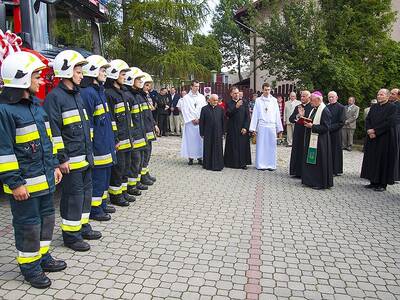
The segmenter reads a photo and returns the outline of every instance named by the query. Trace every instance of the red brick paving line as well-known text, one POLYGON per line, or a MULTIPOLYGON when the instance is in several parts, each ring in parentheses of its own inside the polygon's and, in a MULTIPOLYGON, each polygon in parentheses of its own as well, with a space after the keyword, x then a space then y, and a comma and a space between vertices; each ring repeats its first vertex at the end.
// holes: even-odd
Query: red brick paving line
POLYGON ((251 232, 250 247, 249 252, 250 256, 247 260, 247 262, 249 269, 246 273, 246 277, 248 278, 248 282, 245 286, 246 295, 246 299, 258 299, 261 292, 261 287, 260 283, 261 275, 260 267, 262 263, 260 257, 262 253, 261 247, 262 243, 261 239, 262 231, 262 201, 264 188, 262 184, 257 184, 256 189, 254 205, 253 212, 253 220, 251 232))

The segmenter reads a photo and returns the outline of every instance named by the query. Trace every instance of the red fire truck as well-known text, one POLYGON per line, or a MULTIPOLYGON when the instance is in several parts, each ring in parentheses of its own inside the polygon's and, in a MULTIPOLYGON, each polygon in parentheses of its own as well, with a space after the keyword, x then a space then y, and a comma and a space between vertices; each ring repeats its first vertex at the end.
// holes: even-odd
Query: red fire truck
MULTIPOLYGON (((86 57, 91 54, 102 54, 100 23, 107 21, 107 17, 108 13, 105 0, 0 0, 0 29, 5 33, 8 29, 22 38, 23 41, 22 50, 33 52, 40 57, 47 66, 55 56, 63 50, 68 49, 76 50, 86 57)), ((39 91, 38 97, 43 99, 55 83, 51 67, 41 72, 46 84, 39 91)))

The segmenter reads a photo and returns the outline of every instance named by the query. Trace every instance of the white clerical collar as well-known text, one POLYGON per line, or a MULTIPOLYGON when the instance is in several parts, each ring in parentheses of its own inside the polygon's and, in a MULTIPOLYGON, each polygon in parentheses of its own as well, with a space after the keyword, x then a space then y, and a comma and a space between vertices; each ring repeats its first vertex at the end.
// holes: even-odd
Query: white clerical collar
POLYGON ((266 96, 262 95, 261 98, 262 100, 267 101, 271 99, 272 98, 271 95, 266 96))

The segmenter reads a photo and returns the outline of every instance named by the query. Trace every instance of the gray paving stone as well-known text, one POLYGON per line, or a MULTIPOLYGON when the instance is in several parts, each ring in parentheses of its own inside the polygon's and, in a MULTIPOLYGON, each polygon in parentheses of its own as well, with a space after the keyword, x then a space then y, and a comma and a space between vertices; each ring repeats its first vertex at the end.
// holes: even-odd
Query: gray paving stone
POLYGON ((35 290, 22 280, 16 263, 9 202, 0 200, 0 277, 0 299, 44 299, 48 298, 81 299, 119 298, 124 299, 244 299, 254 296, 260 299, 400 299, 400 279, 397 229, 400 225, 398 205, 400 186, 389 186, 387 193, 373 194, 362 187, 365 182, 358 177, 363 154, 356 151, 344 153, 344 176, 335 177, 335 185, 331 190, 316 192, 302 186, 299 181, 287 177, 290 148, 278 147, 278 171, 270 173, 258 172, 251 166, 247 171, 226 169, 218 173, 204 171, 198 166, 189 167, 178 156, 181 139, 174 137, 160 139, 154 145, 154 152, 150 167, 159 180, 128 208, 118 208, 111 221, 106 223, 92 222, 92 226, 103 233, 101 241, 91 241, 91 253, 75 253, 63 247, 59 224, 58 195, 56 199, 57 218, 52 253, 58 259, 65 259, 69 265, 65 271, 49 274, 53 284, 48 290, 35 290), (180 185, 170 185, 170 178, 178 178, 180 185), (260 216, 259 223, 255 223, 255 216, 260 216))

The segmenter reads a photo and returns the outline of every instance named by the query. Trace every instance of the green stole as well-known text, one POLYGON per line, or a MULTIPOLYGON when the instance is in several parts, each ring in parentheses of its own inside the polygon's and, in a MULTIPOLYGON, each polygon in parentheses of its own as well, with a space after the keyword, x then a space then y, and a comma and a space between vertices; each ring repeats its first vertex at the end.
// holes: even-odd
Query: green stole
MULTIPOLYGON (((309 164, 314 164, 314 166, 317 162, 318 142, 318 138, 319 134, 317 133, 313 133, 311 127, 311 132, 309 141, 309 145, 308 149, 306 162, 309 164)), ((313 119, 313 125, 320 125, 320 124, 322 113, 326 105, 322 102, 317 109, 313 119)), ((309 117, 310 119, 312 115, 315 109, 315 107, 310 113, 309 117)))

